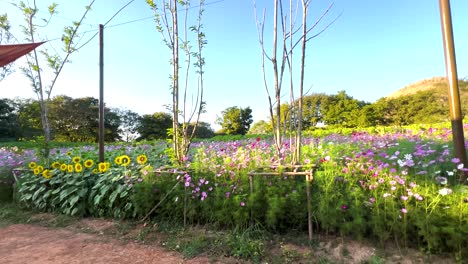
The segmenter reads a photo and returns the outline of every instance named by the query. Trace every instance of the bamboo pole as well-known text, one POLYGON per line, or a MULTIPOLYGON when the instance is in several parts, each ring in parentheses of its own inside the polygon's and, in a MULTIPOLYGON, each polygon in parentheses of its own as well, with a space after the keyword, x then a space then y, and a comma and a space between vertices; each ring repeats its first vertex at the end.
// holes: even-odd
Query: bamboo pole
MULTIPOLYGON (((468 165, 464 139, 463 125, 459 91, 458 82, 455 51, 453 35, 451 14, 450 7, 450 0, 439 0, 441 21, 443 38, 446 69, 446 72, 449 85, 448 89, 449 99, 450 117, 452 128, 453 139, 455 156, 463 163, 465 167, 468 165)), ((459 180, 463 183, 466 183, 467 176, 466 173, 462 173, 459 180)))

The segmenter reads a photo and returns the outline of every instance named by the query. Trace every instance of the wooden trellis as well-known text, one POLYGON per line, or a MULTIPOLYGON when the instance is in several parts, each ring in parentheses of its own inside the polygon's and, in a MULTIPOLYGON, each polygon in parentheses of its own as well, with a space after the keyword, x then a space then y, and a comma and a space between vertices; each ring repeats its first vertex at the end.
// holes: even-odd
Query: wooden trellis
MULTIPOLYGON (((280 169, 292 170, 290 171, 273 171, 263 172, 257 171, 262 170, 266 169, 271 170, 275 169, 278 170, 278 167, 273 167, 261 168, 256 171, 252 171, 248 173, 249 177, 250 189, 250 194, 252 195, 254 191, 254 186, 253 181, 255 176, 269 177, 286 176, 305 176, 306 186, 307 208, 308 218, 307 216, 308 226, 308 237, 311 242, 313 234, 312 217, 311 196, 311 191, 310 186, 313 179, 313 174, 317 167, 317 166, 313 165, 307 167, 307 170, 301 171, 306 166, 300 165, 295 165, 291 166, 285 166, 280 169)), ((251 217, 253 213, 251 210, 251 217)))

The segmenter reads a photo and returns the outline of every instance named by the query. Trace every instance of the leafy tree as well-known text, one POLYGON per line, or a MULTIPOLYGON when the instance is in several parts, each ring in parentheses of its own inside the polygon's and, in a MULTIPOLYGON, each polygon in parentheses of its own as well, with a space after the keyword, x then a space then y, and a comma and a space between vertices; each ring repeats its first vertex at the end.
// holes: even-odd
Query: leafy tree
POLYGON ((253 122, 252 117, 252 111, 250 107, 244 108, 234 107, 230 107, 222 111, 222 117, 217 119, 217 123, 222 126, 222 128, 226 134, 231 135, 239 134, 244 135, 249 131, 250 126, 253 122))
POLYGON ((253 123, 248 133, 249 134, 258 134, 256 135, 264 134, 268 134, 272 132, 272 128, 271 123, 267 122, 263 120, 260 120, 260 121, 253 123))
POLYGON ((112 111, 116 113, 119 117, 121 122, 120 125, 119 129, 121 132, 121 136, 124 141, 128 142, 136 140, 139 137, 138 132, 138 128, 140 124, 141 118, 139 114, 130 110, 120 109, 112 109, 112 111))
POLYGON ((7 99, 0 99, 0 140, 7 140, 16 139, 19 135, 19 126, 17 113, 15 110, 14 101, 7 99))
MULTIPOLYGON (((0 14, 0 45, 8 44, 13 42, 14 38, 10 31, 11 26, 9 21, 8 18, 7 14, 0 14)), ((13 63, 11 63, 0 68, 0 81, 1 81, 7 76, 13 72, 13 71, 12 67, 13 63)))
POLYGON ((215 136, 214 130, 212 129, 210 124, 205 122, 199 122, 197 126, 195 126, 195 123, 193 123, 189 124, 188 131, 189 134, 193 133, 193 129, 197 128, 196 129, 194 133, 194 138, 210 138, 215 136))
POLYGON ((20 138, 31 139, 36 138, 42 134, 42 129, 39 103, 37 101, 29 99, 23 100, 17 99, 16 103, 18 107, 18 115, 20 130, 20 138))
POLYGON ((357 127, 358 125, 357 121, 360 114, 361 108, 365 106, 367 103, 355 99, 348 95, 347 95, 345 91, 341 91, 337 94, 331 96, 322 101, 323 121, 328 125, 332 125, 346 127, 357 127))
POLYGON ((202 53, 207 43, 203 28, 202 19, 204 11, 205 0, 197 0, 198 7, 198 11, 194 25, 189 25, 189 9, 191 9, 192 0, 162 0, 160 4, 153 0, 145 0, 154 13, 156 24, 156 28, 161 35, 164 43, 170 49, 172 57, 170 61, 173 71, 171 75, 171 81, 172 103, 171 107, 172 115, 172 129, 170 133, 172 137, 171 141, 173 150, 170 154, 171 158, 180 164, 186 156, 189 150, 194 134, 188 131, 190 122, 197 126, 201 115, 205 110, 206 103, 203 101, 204 89, 204 71, 205 59, 202 53), (189 84, 196 83, 195 93, 192 97, 192 106, 189 106, 187 100, 190 89, 189 84), (191 67, 195 68, 197 82, 189 81, 191 74, 191 67), (180 76, 182 76, 181 71, 185 73, 185 81, 182 85, 179 81, 180 76), (180 61, 179 51, 185 58, 185 66, 180 61), (183 17, 179 17, 180 10, 184 12, 183 17), (184 98, 181 102, 180 97, 184 98))
MULTIPOLYGON (((36 94, 38 99, 42 127, 44 138, 43 154, 48 158, 49 152, 49 143, 51 139, 51 127, 49 119, 49 107, 52 91, 60 73, 66 63, 70 61, 69 56, 78 50, 77 46, 79 42, 74 40, 79 36, 78 30, 95 0, 93 0, 89 5, 85 7, 85 11, 79 22, 73 22, 72 26, 67 26, 63 28, 62 43, 63 41, 62 55, 56 52, 52 53, 48 50, 44 48, 39 51, 36 49, 27 55, 27 66, 21 68, 26 77, 30 80, 33 90, 36 94), (45 62, 51 73, 50 83, 46 84, 47 77, 45 79, 46 72, 43 67, 42 60, 45 62)), ((38 17, 40 13, 35 1, 19 1, 19 3, 14 3, 24 17, 25 24, 21 26, 25 41, 33 43, 39 41, 39 29, 48 26, 51 20, 58 12, 56 3, 50 4, 47 9, 48 19, 38 17)))
POLYGON ((168 137, 168 132, 167 134, 168 129, 172 127, 172 118, 170 114, 162 112, 157 112, 151 115, 143 115, 137 128, 137 130, 140 135, 138 140, 144 140, 165 139, 168 137))
POLYGON ((330 98, 330 96, 323 93, 314 93, 303 98, 303 111, 302 115, 303 121, 303 128, 306 129, 310 128, 315 127, 318 123, 323 122, 323 108, 324 102, 330 98))

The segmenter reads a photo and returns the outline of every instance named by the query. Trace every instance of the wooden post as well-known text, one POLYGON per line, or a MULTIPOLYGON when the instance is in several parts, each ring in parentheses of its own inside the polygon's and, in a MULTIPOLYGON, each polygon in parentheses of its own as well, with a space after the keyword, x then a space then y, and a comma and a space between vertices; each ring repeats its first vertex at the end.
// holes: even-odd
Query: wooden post
POLYGON ((311 197, 310 182, 312 181, 313 175, 313 169, 312 171, 311 169, 310 174, 306 175, 306 185, 307 201, 308 221, 308 233, 309 241, 312 241, 313 232, 312 219, 312 214, 311 197))
POLYGON ((99 49, 100 53, 99 66, 100 70, 99 101, 99 162, 104 162, 104 139, 105 135, 104 124, 104 103, 103 99, 104 95, 104 62, 103 64, 104 58, 104 52, 103 48, 104 44, 104 27, 101 23, 99 26, 99 49))
MULTIPOLYGON (((250 191, 250 196, 252 196, 254 191, 253 180, 253 175, 249 175, 250 191)), ((253 210, 251 206, 250 213, 250 224, 252 227, 254 222, 253 215, 253 210)))

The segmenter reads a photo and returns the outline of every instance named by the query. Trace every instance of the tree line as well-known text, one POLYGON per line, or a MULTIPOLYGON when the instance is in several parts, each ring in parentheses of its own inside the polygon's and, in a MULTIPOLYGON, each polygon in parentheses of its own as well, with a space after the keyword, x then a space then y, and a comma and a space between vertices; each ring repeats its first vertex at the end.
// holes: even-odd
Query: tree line
MULTIPOLYGON (((318 126, 337 127, 355 128, 359 127, 386 126, 401 126, 413 124, 426 124, 444 122, 449 121, 449 107, 448 96, 446 90, 447 85, 446 80, 433 84, 433 89, 419 91, 409 94, 393 98, 382 98, 373 103, 366 102, 354 98, 343 91, 330 95, 323 93, 314 93, 303 97, 302 122, 303 130, 308 130, 313 129, 318 126)), ((280 108, 282 129, 286 131, 295 129, 298 118, 297 104, 295 102, 288 104, 282 104, 280 108)), ((460 79, 459 84, 462 112, 467 114, 468 110, 468 81, 460 79)), ((271 121, 259 121, 253 125, 249 133, 255 134, 268 133, 272 131, 271 121)))
MULTIPOLYGON (((54 141, 84 142, 98 142, 99 112, 99 100, 93 97, 75 98, 62 95, 51 98, 49 114, 51 127, 51 136, 54 141)), ((142 115, 127 109, 105 107, 104 121, 106 142, 163 139, 167 138, 167 130, 172 127, 172 117, 169 113, 159 112, 142 115)), ((16 140, 20 139, 29 140, 43 135, 42 128, 39 101, 30 99, 10 99, 2 98, 0 102, 0 140, 16 140)), ((208 123, 201 122, 195 133, 196 137, 203 138, 214 136, 214 132, 208 123)))

